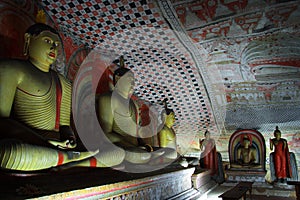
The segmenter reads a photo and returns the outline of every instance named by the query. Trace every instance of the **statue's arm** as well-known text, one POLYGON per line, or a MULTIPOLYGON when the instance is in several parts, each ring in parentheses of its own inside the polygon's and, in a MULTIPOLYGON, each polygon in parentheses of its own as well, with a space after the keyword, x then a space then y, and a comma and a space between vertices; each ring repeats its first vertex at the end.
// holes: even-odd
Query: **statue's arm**
POLYGON ((100 125, 104 133, 107 134, 112 133, 113 129, 113 112, 111 104, 111 100, 110 96, 106 95, 102 95, 104 96, 100 96, 98 102, 98 116, 100 125))
POLYGON ((22 79, 22 73, 17 70, 12 65, 15 63, 11 62, 2 62, 4 61, 0 62, 0 117, 9 117, 12 107, 16 91, 17 88, 22 79))
POLYGON ((63 126, 70 126, 71 112, 71 104, 72 92, 72 88, 71 84, 66 78, 59 74, 58 74, 62 89, 62 96, 60 112, 60 125, 63 126))
POLYGON ((166 147, 168 142, 167 133, 168 132, 164 129, 162 129, 159 133, 159 146, 162 147, 166 147))
POLYGON ((273 148, 273 141, 274 140, 270 139, 270 149, 272 152, 273 148))
POLYGON ((283 144, 284 142, 283 147, 285 150, 287 147, 287 140, 285 139, 283 139, 283 144))
POLYGON ((250 163, 255 163, 256 161, 256 149, 252 149, 251 153, 250 157, 251 155, 250 159, 250 163))
POLYGON ((237 151, 237 161, 240 161, 242 159, 241 154, 241 148, 238 148, 237 151))
POLYGON ((203 140, 200 139, 199 144, 200 150, 203 151, 203 141, 205 140, 201 139, 203 140))

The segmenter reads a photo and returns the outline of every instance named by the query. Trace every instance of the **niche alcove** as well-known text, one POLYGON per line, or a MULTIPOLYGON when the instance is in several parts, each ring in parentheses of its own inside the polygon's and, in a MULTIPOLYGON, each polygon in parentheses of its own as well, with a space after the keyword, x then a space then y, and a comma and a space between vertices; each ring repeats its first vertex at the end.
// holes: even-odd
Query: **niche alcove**
POLYGON ((266 155, 266 149, 265 140, 261 133, 256 130, 248 129, 242 129, 234 132, 231 136, 229 140, 228 146, 229 160, 229 165, 227 168, 226 172, 228 176, 228 181, 246 181, 261 182, 265 182, 266 168, 265 169, 266 155), (254 160, 244 158, 241 156, 250 156, 250 153, 254 160), (245 149, 246 139, 248 142, 245 149), (245 152, 244 155, 239 152, 245 152), (247 161, 243 162, 243 159, 247 161))

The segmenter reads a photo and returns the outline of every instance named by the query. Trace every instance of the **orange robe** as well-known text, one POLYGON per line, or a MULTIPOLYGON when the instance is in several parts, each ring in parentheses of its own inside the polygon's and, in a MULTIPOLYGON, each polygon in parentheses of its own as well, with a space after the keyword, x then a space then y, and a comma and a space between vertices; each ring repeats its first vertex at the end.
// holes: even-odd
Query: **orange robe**
MULTIPOLYGON (((201 153, 201 157, 203 160, 203 166, 201 167, 212 170, 211 171, 211 175, 213 175, 217 174, 218 165, 217 158, 217 153, 215 144, 213 140, 214 139, 209 139, 206 144, 205 147, 204 151, 201 153)), ((204 140, 201 140, 200 143, 202 144, 204 140)))
POLYGON ((288 146, 286 145, 285 149, 284 147, 284 143, 286 143, 286 140, 281 138, 278 142, 277 140, 277 144, 274 143, 276 143, 274 139, 273 138, 273 143, 275 147, 274 156, 274 163, 275 173, 276 177, 280 179, 283 178, 291 177, 291 173, 290 158, 288 146))

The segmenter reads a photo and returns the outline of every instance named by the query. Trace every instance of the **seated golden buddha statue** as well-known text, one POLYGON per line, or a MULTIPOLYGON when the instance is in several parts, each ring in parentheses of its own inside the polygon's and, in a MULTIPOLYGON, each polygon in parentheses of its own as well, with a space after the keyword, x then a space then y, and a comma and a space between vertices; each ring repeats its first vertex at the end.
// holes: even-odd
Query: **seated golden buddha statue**
POLYGON ((149 152, 153 149, 148 144, 146 148, 142 140, 151 136, 153 132, 149 126, 143 126, 139 125, 138 120, 139 115, 138 112, 138 107, 135 101, 131 98, 130 98, 134 90, 134 73, 129 69, 124 67, 123 57, 121 57, 119 68, 114 71, 113 77, 114 87, 113 91, 99 95, 97 100, 98 104, 98 116, 100 125, 107 138, 114 144, 124 149, 126 152, 125 160, 130 163, 139 164, 147 163, 151 159, 152 155, 159 155, 164 153, 162 152, 149 152))
POLYGON ((176 139, 176 135, 172 127, 174 125, 175 121, 175 114, 173 110, 168 108, 167 103, 167 99, 165 99, 164 102, 165 112, 162 112, 162 118, 164 122, 164 124, 160 131, 158 133, 158 147, 153 147, 155 151, 157 149, 164 151, 164 154, 156 159, 155 158, 149 163, 152 164, 170 163, 174 161, 178 158, 177 147, 176 139))
POLYGON ((242 168, 245 167, 252 167, 250 168, 261 167, 257 164, 257 160, 256 156, 257 152, 255 148, 251 146, 251 142, 247 136, 244 136, 242 142, 242 146, 238 147, 237 150, 237 154, 236 163, 231 165, 233 166, 232 167, 242 168))
MULTIPOLYGON (((60 43, 60 39, 58 34, 55 29, 45 24, 38 23, 29 27, 25 34, 24 54, 28 56, 27 60, 7 59, 0 60, 0 139, 2 144, 0 150, 0 168, 20 170, 39 170, 62 164, 69 162, 82 160, 90 157, 93 161, 93 166, 98 166, 103 167, 117 165, 123 161, 125 154, 123 150, 114 150, 115 152, 102 152, 96 155, 97 160, 91 157, 98 152, 85 152, 61 151, 55 147, 63 149, 76 148, 76 138, 70 125, 71 111, 71 84, 65 77, 52 70, 51 66, 56 60, 60 43), (36 158, 39 163, 32 166, 33 161, 24 157, 36 158), (107 165, 97 162, 103 158, 110 160, 103 162, 107 165), (21 161, 26 163, 18 165, 21 161), (6 140, 12 138, 17 140, 6 140)), ((79 165, 82 166, 90 166, 91 160, 86 160, 79 165)))
POLYGON ((170 151, 165 153, 164 156, 166 158, 173 160, 177 158, 177 150, 176 135, 172 127, 174 125, 175 121, 175 114, 173 110, 168 108, 167 105, 167 99, 164 100, 165 104, 165 122, 163 128, 159 131, 158 135, 159 143, 159 147, 164 148, 168 148, 171 150, 170 151))
POLYGON ((45 24, 38 23, 29 27, 25 34, 24 54, 28 56, 28 60, 6 59, 0 61, 0 116, 2 121, 5 120, 5 132, 12 132, 19 128, 25 135, 23 125, 31 128, 26 130, 33 130, 41 136, 50 143, 61 148, 74 148, 76 145, 76 139, 70 127, 71 93, 71 84, 61 75, 49 68, 56 60, 60 43, 60 39, 55 29, 45 24), (7 119, 13 118, 21 124, 13 123, 7 119), (48 136, 55 139, 46 139, 48 136))

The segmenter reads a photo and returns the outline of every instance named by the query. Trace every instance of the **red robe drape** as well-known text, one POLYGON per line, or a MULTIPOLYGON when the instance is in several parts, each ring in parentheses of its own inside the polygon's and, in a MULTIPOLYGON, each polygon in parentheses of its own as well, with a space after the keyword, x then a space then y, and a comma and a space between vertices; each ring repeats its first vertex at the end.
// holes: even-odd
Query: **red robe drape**
POLYGON ((290 163, 290 158, 288 146, 286 142, 286 140, 281 138, 279 141, 275 141, 273 138, 273 143, 275 147, 274 154, 274 162, 275 174, 277 178, 284 178, 291 177, 292 173, 290 163), (284 147, 284 143, 286 143, 286 147, 284 147))
MULTIPOLYGON (((201 158, 202 156, 204 168, 212 170, 211 171, 211 175, 213 175, 217 174, 218 165, 217 160, 217 153, 215 143, 213 139, 209 139, 206 144, 205 147, 204 151, 201 154, 201 158)), ((200 143, 202 144, 204 140, 201 140, 200 143)))

